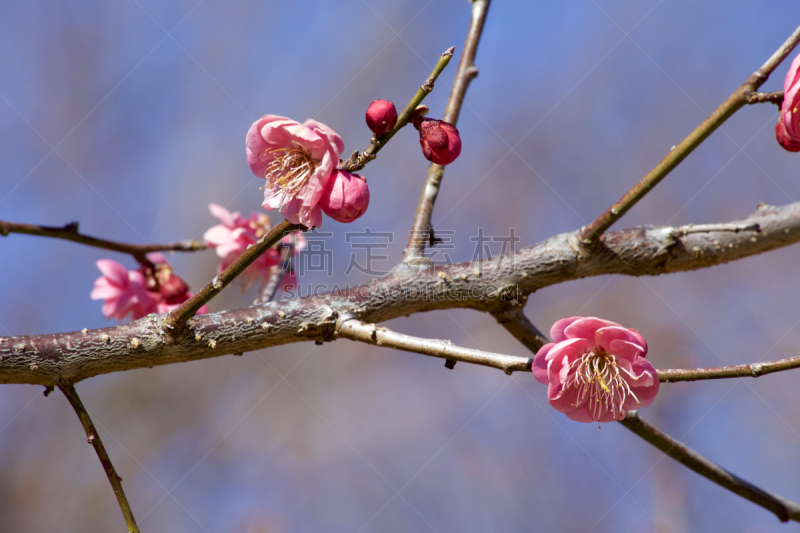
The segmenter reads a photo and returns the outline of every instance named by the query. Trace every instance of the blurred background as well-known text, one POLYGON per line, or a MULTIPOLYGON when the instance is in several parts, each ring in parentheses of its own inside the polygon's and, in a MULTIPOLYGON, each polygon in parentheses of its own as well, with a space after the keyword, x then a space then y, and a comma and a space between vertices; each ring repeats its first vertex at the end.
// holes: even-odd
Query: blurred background
MULTIPOLYGON (((338 340, 321 346, 302 344, 184 364, 95 377, 77 386, 106 443, 143 532, 422 531, 773 531, 786 529, 771 514, 685 469, 618 425, 575 424, 548 406, 545 388, 530 376, 461 364, 447 371, 440 360, 338 340)), ((374 98, 390 99, 402 108, 426 77, 441 51, 456 44, 456 56, 426 101, 434 118, 442 115, 471 14, 466 0, 228 1, 211 0, 5 1, 0 4, 0 220, 51 225, 77 220, 89 235, 137 243, 160 243, 200 237, 215 222, 207 210, 211 201, 246 214, 260 209, 262 181, 251 174, 244 158, 244 132, 265 113, 322 121, 344 137, 347 155, 370 141, 363 113, 374 98)), ((480 74, 471 87, 459 122, 464 152, 447 170, 433 219, 436 229, 453 231, 451 261, 471 260, 479 228, 498 237, 514 228, 522 247, 586 224, 622 195, 768 58, 800 22, 800 9, 792 0, 761 2, 666 0, 558 2, 495 0, 476 59, 480 74)), ((778 359, 800 354, 798 246, 708 270, 652 278, 598 277, 550 287, 531 296, 525 312, 544 332, 562 316, 597 315, 637 329, 647 338, 656 368, 712 366, 778 359)), ((68 402, 57 392, 45 399, 40 386, 0 386, 0 530, 31 532, 121 531, 124 523, 107 480, 68 402)), ((800 396, 797 370, 755 379, 666 384, 643 417, 749 481, 792 500, 800 500, 800 396)), ((780 206, 800 199, 800 156, 783 151, 774 141, 775 105, 757 105, 740 111, 616 226, 726 222, 752 213, 760 201, 780 206)), ((13 235, 0 240, 0 336, 46 333, 112 326, 89 297, 99 258, 110 257, 133 269, 132 258, 54 239, 13 235)), ((300 276, 302 284, 361 283, 371 276, 357 271, 344 275, 353 253, 363 265, 365 252, 348 244, 345 232, 394 232, 378 271, 399 263, 428 164, 421 154, 416 130, 403 130, 363 172, 371 187, 371 209, 353 225, 324 220, 325 246, 333 252, 332 278, 317 270, 300 276)), ((386 324, 399 331, 502 353, 531 355, 488 315, 458 310, 415 315, 386 324)), ((217 258, 212 251, 169 257, 178 272, 197 290, 216 273, 217 258)), ((257 294, 231 287, 210 305, 216 311, 249 305, 257 294)), ((781 90, 788 60, 762 89, 781 90)))

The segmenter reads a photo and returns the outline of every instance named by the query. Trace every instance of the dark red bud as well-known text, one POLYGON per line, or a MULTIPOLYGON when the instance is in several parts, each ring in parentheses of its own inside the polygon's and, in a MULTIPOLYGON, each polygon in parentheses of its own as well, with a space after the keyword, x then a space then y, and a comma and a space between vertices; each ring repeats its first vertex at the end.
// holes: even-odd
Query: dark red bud
POLYGON ((397 122, 398 115, 394 104, 390 101, 378 99, 372 102, 369 107, 366 113, 366 121, 368 126, 375 135, 377 137, 393 129, 397 122))
POLYGON ((451 124, 440 120, 423 118, 419 122, 420 142, 424 156, 431 162, 442 165, 447 165, 451 163, 460 155, 461 149, 461 140, 458 130, 451 124))

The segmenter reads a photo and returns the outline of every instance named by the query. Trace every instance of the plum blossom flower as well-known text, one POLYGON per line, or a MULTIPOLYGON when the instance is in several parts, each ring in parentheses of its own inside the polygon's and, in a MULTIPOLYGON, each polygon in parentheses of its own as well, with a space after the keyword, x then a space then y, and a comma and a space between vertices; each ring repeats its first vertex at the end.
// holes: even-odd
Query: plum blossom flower
MULTIPOLYGON (((108 259, 98 260, 96 264, 103 275, 94 282, 94 288, 89 296, 93 299, 103 299, 102 313, 109 318, 115 318, 122 322, 130 315, 134 320, 152 313, 165 313, 171 311, 193 296, 184 280, 175 274, 161 253, 151 253, 146 256, 153 264, 155 268, 143 265, 136 270, 128 270, 118 262, 108 259)), ((207 313, 207 306, 202 306, 197 314, 207 313)))
POLYGON ((548 401, 554 408, 579 422, 608 422, 622 419, 629 410, 649 406, 658 392, 659 382, 656 370, 646 358, 647 345, 644 339, 636 330, 625 328, 614 322, 593 317, 572 317, 559 320, 551 328, 550 335, 555 342, 544 345, 535 356, 532 368, 535 380, 548 385, 548 401))
POLYGON ((369 190, 365 179, 359 175, 336 169, 326 185, 320 204, 323 212, 338 222, 347 223, 354 221, 366 212, 369 202, 369 190))
POLYGON ((277 209, 282 211, 287 220, 295 224, 299 223, 309 228, 321 225, 322 218, 319 203, 325 185, 338 164, 339 156, 345 148, 341 137, 324 124, 308 119, 302 124, 287 118, 273 115, 266 115, 252 124, 246 136, 246 152, 249 165, 254 174, 267 180, 263 205, 268 210, 277 209))
POLYGON ((780 116, 776 126, 776 137, 779 143, 787 150, 792 152, 796 152, 800 151, 800 54, 793 61, 786 76, 784 84, 784 98, 781 107, 780 116))
MULTIPOLYGON (((267 215, 262 213, 252 212, 249 218, 244 218, 240 212, 231 213, 223 207, 213 203, 208 205, 211 214, 223 223, 210 228, 204 235, 204 239, 209 247, 214 248, 221 260, 218 266, 218 273, 222 272, 248 248, 271 230, 272 226, 267 215)), ((273 268, 277 268, 281 260, 280 250, 277 245, 268 250, 246 269, 242 277, 244 281, 243 286, 245 290, 256 280, 268 280, 273 268)), ((306 240, 300 231, 284 237, 281 242, 284 245, 292 244, 292 254, 296 255, 306 247, 306 240)))

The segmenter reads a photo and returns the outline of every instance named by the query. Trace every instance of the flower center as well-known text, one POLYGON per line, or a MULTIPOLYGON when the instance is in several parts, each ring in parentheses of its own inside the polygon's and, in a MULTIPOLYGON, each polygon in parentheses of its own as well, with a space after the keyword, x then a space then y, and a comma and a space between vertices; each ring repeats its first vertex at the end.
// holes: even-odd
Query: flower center
POLYGON ((294 197, 313 174, 317 168, 317 163, 312 157, 310 153, 302 148, 275 148, 263 151, 274 157, 265 170, 265 177, 268 181, 270 189, 282 192, 285 197, 294 197))
POLYGON ((593 420, 599 420, 604 411, 611 412, 615 419, 619 419, 622 413, 623 405, 629 395, 639 402, 621 372, 628 374, 627 370, 618 366, 614 355, 602 353, 589 352, 571 363, 569 376, 564 384, 564 390, 573 387, 577 388, 577 399, 574 405, 577 407, 587 401, 593 420))

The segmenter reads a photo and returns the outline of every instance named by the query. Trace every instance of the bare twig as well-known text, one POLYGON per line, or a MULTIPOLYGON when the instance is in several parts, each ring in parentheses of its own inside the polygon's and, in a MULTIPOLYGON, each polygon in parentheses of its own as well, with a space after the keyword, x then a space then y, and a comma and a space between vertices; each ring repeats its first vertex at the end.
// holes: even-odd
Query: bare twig
POLYGON ((140 533, 137 525, 130 506, 124 493, 121 483, 122 479, 117 473, 108 455, 100 437, 86 409, 72 384, 59 384, 58 386, 68 400, 78 416, 84 428, 88 441, 94 448, 106 473, 114 492, 127 525, 128 533, 140 533))
POLYGON ((365 323, 350 315, 344 315, 339 320, 334 336, 367 343, 440 358, 453 361, 458 361, 496 368, 503 370, 506 374, 510 375, 515 371, 526 371, 530 372, 533 359, 487 352, 455 346, 449 341, 434 339, 425 339, 402 334, 374 324, 365 323))
POLYGON ((690 233, 679 238, 681 227, 640 227, 607 233, 598 249, 578 246, 578 231, 558 235, 517 252, 513 263, 503 256, 484 262, 482 270, 476 270, 470 261, 445 267, 401 264, 388 275, 345 290, 195 317, 191 323, 191 335, 170 340, 163 324, 164 315, 151 315, 128 324, 95 330, 14 337, 0 337, 0 383, 25 383, 52 386, 63 380, 75 382, 101 374, 189 361, 304 341, 323 341, 333 333, 337 316, 350 313, 367 323, 379 323, 398 317, 440 309, 464 308, 493 313, 518 305, 533 291, 564 282, 598 275, 660 275, 710 267, 800 242, 800 202, 782 207, 760 206, 757 212, 735 223, 743 227, 758 223, 761 233, 735 232, 690 233))
POLYGON ((784 91, 776 91, 767 93, 757 92, 747 95, 747 104, 772 103, 780 107, 782 105, 784 98, 784 91))
POLYGON ((209 249, 205 243, 194 240, 168 244, 147 244, 149 245, 123 243, 101 239, 79 233, 79 226, 78 222, 72 222, 62 227, 55 227, 16 223, 4 221, 0 221, 0 235, 7 236, 12 233, 42 236, 68 240, 82 244, 108 250, 130 254, 141 263, 149 264, 145 257, 147 253, 161 251, 197 251, 209 249))
POLYGON ((281 253, 281 260, 279 264, 272 267, 270 272, 270 276, 259 297, 253 304, 267 303, 273 300, 285 276, 291 268, 291 259, 294 249, 294 244, 290 243, 282 246, 281 253))
POLYGON ((507 310, 499 311, 493 313, 494 318, 510 333, 534 354, 545 344, 551 341, 527 318, 521 306, 514 306, 507 310))
POLYGON ((253 245, 249 246, 234 262, 195 295, 165 317, 164 322, 165 331, 173 339, 178 338, 182 333, 186 322, 196 314, 198 310, 228 285, 260 256, 285 236, 296 230, 306 231, 305 226, 284 220, 253 245))
POLYGON ((355 151, 351 156, 340 168, 349 172, 355 172, 362 169, 368 162, 374 159, 380 150, 398 131, 407 125, 417 107, 432 90, 436 80, 452 58, 454 47, 452 47, 441 54, 431 74, 422 85, 398 117, 397 122, 393 129, 385 133, 378 138, 374 138, 368 148, 362 152, 355 151))
POLYGON ((762 363, 755 363, 722 367, 687 369, 658 369, 659 381, 664 382, 693 381, 707 379, 721 379, 745 377, 754 377, 800 367, 800 356, 762 363))
POLYGON ((776 52, 732 94, 686 138, 670 150, 660 163, 645 176, 619 200, 595 220, 582 230, 581 241, 587 244, 595 243, 599 237, 652 189, 712 133, 740 108, 749 103, 749 99, 765 81, 782 60, 793 50, 800 40, 800 27, 798 27, 776 52))
POLYGON ((628 429, 672 458, 696 472, 730 491, 772 512, 783 522, 791 520, 800 522, 800 505, 794 502, 772 494, 757 487, 722 468, 715 463, 666 434, 639 417, 635 411, 630 411, 620 423, 628 429))
MULTIPOLYGON (((444 115, 443 120, 454 125, 457 123, 464 97, 470 82, 478 75, 478 70, 474 65, 474 61, 488 11, 490 0, 473 0, 472 5, 472 17, 464 48, 444 115)), ((415 216, 408 244, 405 253, 404 261, 408 262, 419 260, 425 248, 425 242, 417 236, 427 232, 430 226, 433 209, 439 190, 444 171, 444 166, 433 163, 429 167, 428 173, 415 216)))

